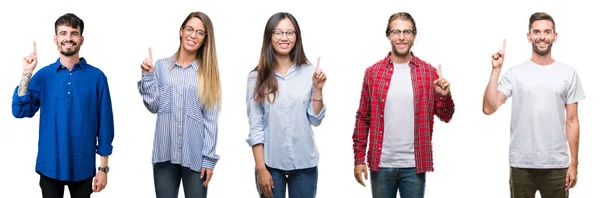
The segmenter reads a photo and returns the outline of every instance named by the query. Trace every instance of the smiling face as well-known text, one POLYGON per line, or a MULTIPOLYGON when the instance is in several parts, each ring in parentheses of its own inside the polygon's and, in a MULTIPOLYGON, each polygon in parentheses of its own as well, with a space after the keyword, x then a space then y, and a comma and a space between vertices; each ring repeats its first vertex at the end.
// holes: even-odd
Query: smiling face
POLYGON ((412 46, 413 46, 416 35, 414 31, 413 25, 411 21, 401 19, 397 19, 392 21, 389 25, 389 33, 387 37, 390 41, 392 49, 393 55, 400 57, 405 57, 409 55, 412 46))
POLYGON ((556 40, 557 34, 554 30, 554 26, 551 20, 537 20, 531 24, 530 32, 527 35, 528 41, 532 43, 532 49, 537 55, 544 56, 550 53, 553 44, 556 40))
POLYGON ((79 27, 75 28, 68 25, 60 25, 56 27, 56 34, 54 37, 54 41, 60 53, 65 56, 72 56, 78 54, 79 51, 84 39, 82 35, 81 36, 81 31, 79 27))
POLYGON ((271 40, 273 48, 277 55, 289 55, 296 43, 296 31, 292 22, 289 18, 286 17, 278 22, 272 34, 271 40))
POLYGON ((202 20, 196 17, 191 17, 180 30, 181 43, 182 49, 188 52, 194 53, 198 51, 202 45, 207 35, 205 26, 202 20))

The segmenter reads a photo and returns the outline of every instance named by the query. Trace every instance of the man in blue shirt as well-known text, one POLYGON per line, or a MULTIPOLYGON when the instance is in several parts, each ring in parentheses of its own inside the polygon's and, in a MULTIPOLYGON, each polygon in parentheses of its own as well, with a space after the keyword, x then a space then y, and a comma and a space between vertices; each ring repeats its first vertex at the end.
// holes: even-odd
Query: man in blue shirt
POLYGON ((64 185, 68 186, 72 198, 89 198, 93 192, 100 192, 107 185, 108 157, 112 152, 112 144, 114 133, 114 127, 111 101, 107 79, 103 72, 94 66, 87 64, 85 59, 79 57, 79 51, 84 39, 82 35, 84 28, 84 22, 74 14, 68 13, 56 19, 54 41, 61 55, 56 62, 40 69, 36 74, 32 76, 37 63, 35 41, 33 53, 23 59, 23 67, 24 71, 20 85, 14 91, 12 106, 12 112, 15 118, 33 117, 40 109, 38 152, 35 169, 40 176, 40 187, 44 198, 62 198, 64 193, 64 185), (101 156, 101 163, 96 173, 96 153, 101 156))

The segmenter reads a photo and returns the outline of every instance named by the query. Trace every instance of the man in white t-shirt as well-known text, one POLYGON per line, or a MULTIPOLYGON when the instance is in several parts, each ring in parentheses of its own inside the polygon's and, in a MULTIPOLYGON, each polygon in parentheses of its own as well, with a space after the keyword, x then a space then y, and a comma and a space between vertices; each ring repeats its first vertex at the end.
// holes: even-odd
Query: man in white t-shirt
POLYGON ((510 189, 512 198, 534 198, 536 191, 540 190, 541 198, 568 197, 568 190, 576 185, 577 177, 579 135, 578 102, 586 98, 577 72, 572 68, 552 58, 551 53, 552 44, 556 41, 558 35, 555 31, 555 23, 552 17, 546 13, 539 12, 531 15, 529 23, 528 41, 532 43, 532 58, 519 65, 509 69, 499 78, 504 59, 506 40, 501 50, 492 55, 492 73, 483 98, 483 111, 487 116, 492 114, 512 96, 511 125, 510 129, 511 137, 509 157, 510 165, 510 189))

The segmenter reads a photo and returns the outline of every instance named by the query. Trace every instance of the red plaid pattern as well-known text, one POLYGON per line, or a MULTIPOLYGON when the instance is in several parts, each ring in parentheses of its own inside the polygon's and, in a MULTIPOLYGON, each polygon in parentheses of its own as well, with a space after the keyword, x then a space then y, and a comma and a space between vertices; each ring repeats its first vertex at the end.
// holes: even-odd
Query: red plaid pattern
MULTIPOLYGON (((384 133, 384 112, 385 102, 394 67, 390 57, 392 53, 388 53, 384 59, 379 61, 370 67, 366 69, 363 82, 361 94, 360 105, 356 114, 356 119, 354 132, 352 136, 355 164, 365 163, 365 155, 368 136, 369 140, 368 161, 367 161, 370 170, 378 172, 384 133)), ((418 58, 411 51, 412 58, 409 63, 413 88, 415 110, 414 121, 415 130, 414 141, 415 162, 417 173, 428 172, 433 172, 432 139, 432 132, 434 120, 433 116, 436 115, 442 121, 446 123, 450 121, 454 113, 455 106, 451 94, 446 96, 442 96, 436 93, 433 81, 439 78, 436 69, 426 62, 418 58)))

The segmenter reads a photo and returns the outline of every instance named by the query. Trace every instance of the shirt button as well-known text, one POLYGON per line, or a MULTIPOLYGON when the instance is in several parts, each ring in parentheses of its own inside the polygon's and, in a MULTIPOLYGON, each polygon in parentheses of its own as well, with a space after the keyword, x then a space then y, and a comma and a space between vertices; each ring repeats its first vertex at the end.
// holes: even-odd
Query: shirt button
POLYGON ((72 83, 68 82, 69 85, 72 83))
POLYGON ((179 110, 182 110, 181 106, 180 108, 179 106, 179 110))
POLYGON ((382 99, 382 103, 384 100, 385 99, 382 99))
POLYGON ((383 117, 383 115, 380 115, 380 117, 383 117))
POLYGON ((181 95, 183 94, 179 93, 180 96, 183 96, 181 95))
POLYGON ((390 71, 393 71, 393 69, 390 69, 390 71))
POLYGON ((69 73, 69 75, 72 75, 72 73, 69 73))
POLYGON ((182 149, 182 147, 180 146, 177 148, 182 149))
POLYGON ((67 93, 70 94, 70 92, 67 93))

